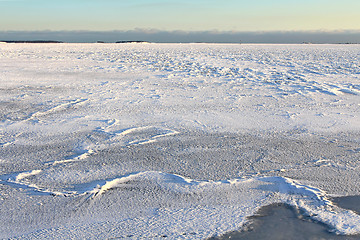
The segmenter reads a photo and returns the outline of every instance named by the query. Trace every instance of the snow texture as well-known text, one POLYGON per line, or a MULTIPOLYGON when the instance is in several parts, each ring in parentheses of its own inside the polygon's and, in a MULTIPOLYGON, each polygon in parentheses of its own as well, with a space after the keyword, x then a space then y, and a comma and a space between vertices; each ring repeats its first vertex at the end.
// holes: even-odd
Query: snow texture
POLYGON ((359 45, 276 45, 176 44, 135 44, 0 44, 0 204, 0 237, 26 239, 39 238, 56 239, 60 238, 101 239, 113 238, 154 239, 165 237, 172 239, 202 239, 239 229, 244 226, 260 207, 279 202, 286 203, 301 209, 312 218, 326 224, 338 234, 360 234, 360 216, 351 210, 341 209, 330 201, 332 196, 360 195, 360 49, 359 45))

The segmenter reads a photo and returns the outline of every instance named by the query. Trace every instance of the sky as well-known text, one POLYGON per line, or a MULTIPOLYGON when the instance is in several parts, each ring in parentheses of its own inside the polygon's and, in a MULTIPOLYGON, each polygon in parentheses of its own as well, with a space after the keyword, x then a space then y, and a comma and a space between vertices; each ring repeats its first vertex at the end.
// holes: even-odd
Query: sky
POLYGON ((189 32, 231 32, 235 33, 244 32, 310 32, 318 31, 323 32, 360 31, 360 0, 354 0, 212 0, 83 0, 0 0, 0 34, 11 31, 21 32, 78 31, 103 32, 110 31, 141 31, 145 34, 157 32, 172 32, 176 31, 189 32))

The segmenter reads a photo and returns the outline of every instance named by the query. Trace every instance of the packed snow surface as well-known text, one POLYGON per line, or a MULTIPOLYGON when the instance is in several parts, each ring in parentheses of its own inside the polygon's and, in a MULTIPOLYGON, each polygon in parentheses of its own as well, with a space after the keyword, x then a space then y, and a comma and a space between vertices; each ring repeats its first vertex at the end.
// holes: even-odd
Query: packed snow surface
POLYGON ((0 44, 0 204, 0 238, 77 238, 81 239, 112 238, 140 238, 202 239, 239 229, 244 226, 260 207, 280 202, 303 209, 310 217, 326 224, 339 234, 360 234, 360 216, 351 210, 343 209, 332 203, 331 196, 360 195, 360 45, 259 45, 173 44, 0 44))

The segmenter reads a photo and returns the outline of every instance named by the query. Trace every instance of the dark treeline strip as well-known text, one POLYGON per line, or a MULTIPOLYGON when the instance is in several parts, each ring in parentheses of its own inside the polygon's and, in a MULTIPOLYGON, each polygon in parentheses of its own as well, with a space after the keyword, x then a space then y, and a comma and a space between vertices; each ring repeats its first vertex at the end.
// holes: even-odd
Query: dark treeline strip
POLYGON ((6 40, 2 41, 0 39, 0 42, 13 43, 63 43, 62 41, 58 41, 46 40, 33 40, 29 41, 15 40, 9 40, 11 41, 6 40))

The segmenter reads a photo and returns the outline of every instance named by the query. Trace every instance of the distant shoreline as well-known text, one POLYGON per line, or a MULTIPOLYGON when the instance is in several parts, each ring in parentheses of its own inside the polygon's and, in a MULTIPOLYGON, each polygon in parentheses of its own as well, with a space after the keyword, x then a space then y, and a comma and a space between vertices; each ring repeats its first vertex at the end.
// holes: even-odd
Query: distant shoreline
POLYGON ((169 43, 188 44, 186 43, 192 44, 196 44, 194 43, 201 44, 279 44, 277 45, 286 44, 299 44, 310 45, 315 44, 313 45, 322 44, 344 45, 356 45, 360 44, 360 43, 345 42, 333 43, 313 43, 309 42, 297 43, 270 43, 265 42, 261 43, 255 42, 240 42, 236 43, 236 42, 231 43, 231 42, 227 43, 223 42, 155 42, 134 40, 134 41, 129 40, 125 40, 110 42, 101 41, 89 42, 68 42, 52 40, 0 40, 0 43, 95 43, 108 44, 112 44, 117 43, 115 44, 132 43, 140 43, 138 44, 145 43, 169 43))
POLYGON ((61 41, 45 40, 28 40, 30 41, 26 40, 9 40, 11 41, 5 40, 0 40, 0 42, 7 43, 65 43, 61 41))

